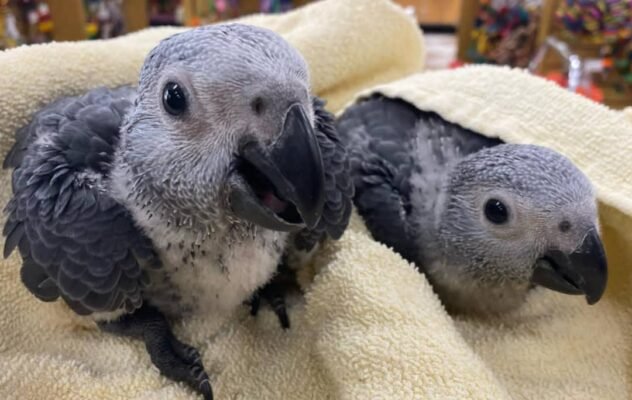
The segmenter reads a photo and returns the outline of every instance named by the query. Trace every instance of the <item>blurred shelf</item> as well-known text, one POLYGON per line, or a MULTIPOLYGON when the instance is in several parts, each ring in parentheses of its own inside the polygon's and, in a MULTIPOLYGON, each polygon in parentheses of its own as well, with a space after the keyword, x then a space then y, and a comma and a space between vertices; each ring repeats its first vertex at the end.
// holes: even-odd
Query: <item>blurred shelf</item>
POLYGON ((123 0, 123 9, 122 9, 125 20, 126 28, 126 32, 132 32, 140 30, 148 26, 149 19, 147 2, 144 0, 123 0))
POLYGON ((394 2, 404 7, 414 7, 416 17, 420 25, 437 26, 450 26, 455 27, 458 23, 461 11, 461 6, 462 0, 394 0, 394 2))

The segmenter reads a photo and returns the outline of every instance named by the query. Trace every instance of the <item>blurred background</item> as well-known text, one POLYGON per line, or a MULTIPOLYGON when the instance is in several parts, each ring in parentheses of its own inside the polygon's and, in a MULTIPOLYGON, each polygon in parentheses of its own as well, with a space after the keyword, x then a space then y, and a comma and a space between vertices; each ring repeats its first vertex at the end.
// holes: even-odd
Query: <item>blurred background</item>
MULTIPOLYGON (((426 69, 458 68, 467 63, 483 63, 505 65, 526 69, 597 102, 619 109, 632 105, 632 0, 393 0, 416 18, 426 37, 427 51, 426 69)), ((0 0, 0 50, 27 44, 74 40, 107 39, 148 27, 161 25, 194 26, 216 22, 254 13, 281 13, 316 0, 0 0)))

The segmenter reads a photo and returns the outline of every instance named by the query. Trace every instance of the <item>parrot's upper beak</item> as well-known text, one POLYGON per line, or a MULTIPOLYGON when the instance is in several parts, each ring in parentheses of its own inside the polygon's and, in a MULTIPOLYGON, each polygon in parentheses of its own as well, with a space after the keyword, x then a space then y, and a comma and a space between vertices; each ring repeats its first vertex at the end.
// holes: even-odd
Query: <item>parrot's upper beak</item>
POLYGON ((551 250, 537 262, 532 278, 532 283, 560 292, 568 294, 585 294, 588 304, 594 304, 603 296, 607 281, 607 262, 603 246, 599 235, 595 229, 591 229, 585 237, 579 247, 570 254, 557 250, 551 250))
POLYGON ((305 227, 312 228, 318 223, 322 214, 325 197, 324 171, 323 162, 315 133, 301 105, 293 104, 286 113, 282 131, 270 145, 266 147, 257 140, 250 138, 240 143, 238 172, 247 183, 246 187, 237 186, 232 189, 229 198, 232 210, 239 217, 266 228, 279 231, 294 231, 305 227))

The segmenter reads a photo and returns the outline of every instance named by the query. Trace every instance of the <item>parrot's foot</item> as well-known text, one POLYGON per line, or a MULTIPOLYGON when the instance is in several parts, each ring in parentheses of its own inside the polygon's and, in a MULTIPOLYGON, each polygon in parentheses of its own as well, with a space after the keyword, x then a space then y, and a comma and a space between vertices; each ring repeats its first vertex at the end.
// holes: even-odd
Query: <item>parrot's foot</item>
POLYGON ((197 349, 178 340, 173 334, 167 321, 160 311, 150 306, 144 305, 134 313, 125 315, 118 320, 105 323, 100 323, 100 327, 105 331, 127 336, 141 337, 145 343, 147 351, 153 363, 163 375, 173 380, 185 382, 200 393, 205 400, 213 400, 213 394, 209 378, 203 366, 200 354, 197 349))
POLYGON ((292 289, 297 286, 295 272, 283 264, 281 264, 275 276, 264 286, 254 293, 250 301, 251 311, 251 315, 256 316, 260 308, 261 300, 265 300, 269 304, 276 315, 282 328, 285 329, 290 329, 290 321, 288 316, 285 298, 286 294, 292 289))
POLYGON ((149 331, 145 336, 145 341, 146 347, 152 361, 163 375, 176 381, 183 381, 200 392, 205 400, 212 400, 213 396, 209 378, 204 369, 199 352, 193 347, 181 342, 170 333, 162 332, 157 329, 154 331, 149 331))

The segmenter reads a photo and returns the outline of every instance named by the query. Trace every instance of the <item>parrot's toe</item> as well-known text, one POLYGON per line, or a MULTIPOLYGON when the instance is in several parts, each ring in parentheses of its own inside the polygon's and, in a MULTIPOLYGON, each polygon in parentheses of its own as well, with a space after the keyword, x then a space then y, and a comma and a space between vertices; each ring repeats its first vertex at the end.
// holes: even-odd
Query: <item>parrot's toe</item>
POLYGON ((296 282, 295 272, 285 266, 281 265, 277 274, 264 286, 259 289, 252 297, 250 301, 251 315, 256 316, 260 308, 262 298, 268 303, 277 317, 282 328, 287 329, 291 328, 285 299, 287 294, 298 286, 296 282))
POLYGON ((184 382, 201 394, 205 400, 213 399, 212 389, 209 378, 203 365, 201 355, 197 349, 177 339, 163 314, 155 308, 145 304, 133 313, 122 316, 118 320, 100 323, 100 327, 105 331, 126 336, 142 337, 151 360, 161 374, 172 380, 184 382))
POLYGON ((274 312, 278 319, 280 324, 283 329, 290 329, 290 324, 289 317, 287 313, 287 309, 285 301, 284 293, 273 292, 266 286, 255 293, 250 300, 250 312, 252 316, 258 315, 260 308, 262 298, 268 303, 274 312))
POLYGON ((194 365, 202 366, 201 355, 197 349, 181 342, 174 337, 171 340, 171 346, 176 354, 185 362, 194 365))
POLYGON ((201 357, 197 349, 181 342, 170 334, 164 336, 162 335, 151 338, 146 338, 146 344, 148 352, 154 365, 159 369, 160 373, 171 379, 184 382, 199 392, 205 400, 213 399, 212 389, 209 378, 202 363, 201 357))

